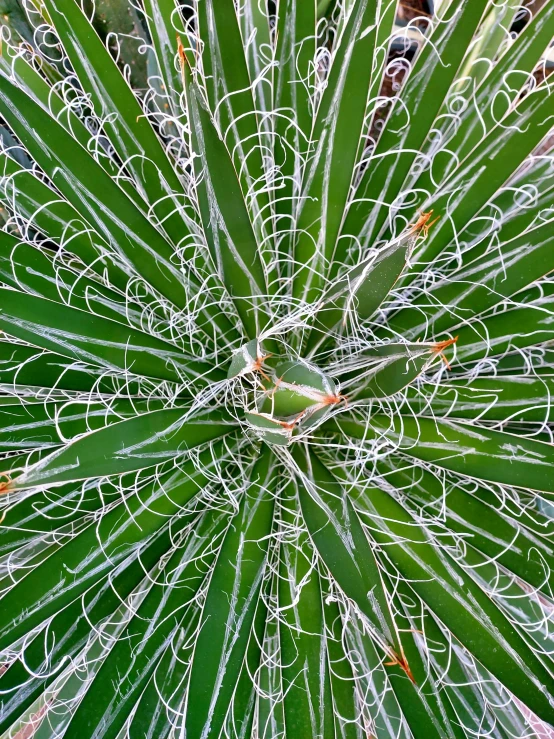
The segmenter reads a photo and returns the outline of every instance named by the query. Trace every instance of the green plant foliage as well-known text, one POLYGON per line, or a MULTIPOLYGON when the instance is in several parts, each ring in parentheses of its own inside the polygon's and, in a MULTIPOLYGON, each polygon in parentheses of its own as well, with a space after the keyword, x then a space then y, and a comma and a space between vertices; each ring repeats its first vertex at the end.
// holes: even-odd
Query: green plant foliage
POLYGON ((0 739, 178 739, 459 739, 474 737, 505 739, 554 735, 554 332, 554 99, 549 78, 554 2, 463 0, 404 4, 386 0, 82 0, 5 0, 0 13, 0 739))

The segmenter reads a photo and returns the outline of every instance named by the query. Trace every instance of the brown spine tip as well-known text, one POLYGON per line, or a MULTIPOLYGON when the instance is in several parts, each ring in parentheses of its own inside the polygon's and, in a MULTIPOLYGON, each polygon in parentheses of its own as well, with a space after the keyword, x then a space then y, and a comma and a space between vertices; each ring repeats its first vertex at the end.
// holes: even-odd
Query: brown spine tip
POLYGON ((442 353, 445 349, 454 344, 458 341, 458 335, 456 337, 439 342, 435 344, 433 348, 433 352, 438 354, 442 353))
POLYGON ((449 371, 452 368, 448 361, 444 354, 444 350, 449 347, 455 344, 458 339, 458 335, 456 337, 436 343, 432 349, 432 353, 439 355, 449 371))
POLYGON ((190 70, 190 64, 186 55, 184 47, 182 43, 179 35, 177 35, 178 53, 180 61, 182 71, 184 70, 185 64, 190 70))
POLYGON ((258 354, 257 358, 252 367, 253 372, 257 372, 269 383, 271 383, 271 379, 268 375, 264 370, 263 365, 264 361, 268 359, 273 356, 270 352, 266 354, 258 354))
POLYGON ((425 237, 427 236, 430 229, 440 218, 440 215, 431 221, 430 220, 433 213, 433 209, 428 210, 430 211, 425 212, 421 211, 417 221, 413 224, 408 224, 410 228, 410 233, 415 234, 422 232, 425 237))
POLYGON ((394 652, 391 655, 391 660, 385 663, 384 662, 385 666, 399 666, 406 674, 412 683, 415 685, 417 684, 407 660, 404 654, 400 656, 394 652))
POLYGON ((0 494, 5 494, 13 490, 13 482, 9 474, 5 473, 0 473, 0 478, 3 477, 6 479, 0 483, 0 494))
POLYGON ((336 405, 344 401, 346 407, 348 404, 348 399, 346 395, 340 394, 332 394, 330 395, 326 395, 321 402, 321 405, 325 406, 329 406, 336 405))

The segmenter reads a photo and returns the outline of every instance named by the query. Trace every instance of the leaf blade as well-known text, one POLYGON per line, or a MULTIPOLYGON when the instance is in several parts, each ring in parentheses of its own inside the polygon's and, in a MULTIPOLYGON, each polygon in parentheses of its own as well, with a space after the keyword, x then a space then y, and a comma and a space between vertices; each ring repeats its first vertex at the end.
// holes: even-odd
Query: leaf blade
MULTIPOLYGON (((62 351, 65 356, 112 371, 134 371, 138 374, 178 383, 182 377, 198 377, 206 372, 210 374, 213 370, 200 361, 192 360, 188 368, 185 354, 175 346, 144 332, 106 318, 39 297, 0 286, 0 324, 7 333, 21 340, 54 352, 62 351)), ((219 376, 216 370, 214 377, 219 376)))
POLYGON ((373 537, 387 549, 387 556, 404 576, 410 580, 410 585, 428 606, 466 647, 521 700, 546 721, 552 722, 554 713, 553 676, 530 649, 514 627, 489 598, 453 560, 444 556, 432 543, 426 533, 394 498, 380 489, 372 488, 370 501, 367 496, 361 504, 368 513, 367 520, 373 537))
POLYGON ((139 470, 162 463, 199 445, 215 440, 229 433, 235 428, 235 424, 230 418, 216 412, 195 416, 193 420, 187 421, 182 408, 173 408, 154 411, 122 421, 84 436, 65 447, 52 453, 15 479, 14 484, 17 488, 48 484, 56 484, 93 477, 118 475, 139 470))
POLYGON ((189 708, 185 721, 186 735, 196 739, 212 734, 219 735, 227 712, 246 652, 267 559, 274 507, 274 498, 272 493, 274 466, 270 451, 266 448, 251 473, 249 489, 245 491, 242 503, 223 543, 210 582, 202 614, 202 625, 196 641, 187 699, 189 708))

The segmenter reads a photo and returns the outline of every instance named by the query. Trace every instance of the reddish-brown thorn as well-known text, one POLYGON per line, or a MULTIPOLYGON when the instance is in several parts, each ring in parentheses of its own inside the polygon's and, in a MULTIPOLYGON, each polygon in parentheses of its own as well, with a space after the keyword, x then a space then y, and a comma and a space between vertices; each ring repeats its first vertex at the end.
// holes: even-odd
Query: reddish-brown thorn
POLYGON ((252 370, 255 372, 259 372, 264 379, 268 382, 272 382, 270 378, 263 369, 263 362, 273 355, 269 353, 264 355, 258 355, 256 360, 252 366, 252 370))
POLYGON ((416 682, 410 667, 405 656, 403 654, 400 658, 395 652, 392 656, 394 658, 390 661, 385 663, 386 666, 393 666, 398 665, 406 674, 412 683, 416 686, 416 682))
POLYGON ((455 337, 441 342, 436 343, 432 350, 433 354, 438 354, 441 358, 448 370, 452 370, 448 360, 444 354, 444 350, 457 342, 458 336, 455 337))
POLYGON ((12 480, 8 473, 0 473, 0 477, 4 477, 6 478, 4 482, 0 482, 0 494, 5 494, 11 490, 12 480))
POLYGON ((190 69, 190 65, 189 63, 183 46, 181 40, 180 36, 177 34, 178 53, 182 71, 184 71, 185 63, 190 69))
POLYGON ((413 224, 408 224, 411 230, 411 234, 417 233, 420 231, 423 233, 424 237, 427 237, 429 230, 439 219, 440 215, 430 222, 429 222, 431 217, 433 213, 432 209, 426 212, 421 212, 419 216, 417 221, 413 224))
POLYGON ((340 394, 335 394, 333 395, 326 395, 322 401, 321 400, 321 405, 324 406, 336 405, 344 401, 347 406, 348 400, 347 396, 340 394))

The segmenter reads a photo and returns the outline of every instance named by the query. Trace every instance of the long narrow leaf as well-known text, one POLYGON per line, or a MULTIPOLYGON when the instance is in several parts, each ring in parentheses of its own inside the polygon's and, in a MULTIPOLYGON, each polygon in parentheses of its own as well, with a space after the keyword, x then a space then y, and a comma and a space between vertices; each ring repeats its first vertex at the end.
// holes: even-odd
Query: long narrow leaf
POLYGON ((116 64, 77 3, 72 0, 43 0, 64 48, 81 84, 90 96, 97 115, 105 121, 104 128, 120 158, 132 174, 135 184, 152 210, 157 220, 176 243, 188 235, 186 220, 182 218, 180 211, 188 205, 186 194, 160 142, 128 84, 118 70, 116 64))
POLYGON ((319 107, 313 135, 314 152, 306 177, 297 225, 298 238, 295 249, 295 278, 292 291, 295 297, 310 299, 316 295, 334 257, 335 245, 342 223, 343 215, 351 184, 354 166, 359 152, 361 135, 374 65, 367 62, 373 57, 377 19, 376 3, 372 0, 360 0, 353 8, 342 36, 330 70, 328 82, 319 107))
POLYGON ((409 581, 412 587, 462 643, 517 696, 546 721, 551 721, 554 710, 554 681, 551 674, 529 648, 513 626, 490 599, 459 566, 439 552, 429 539, 428 535, 393 497, 381 490, 372 489, 371 495, 359 500, 365 509, 372 537, 384 547, 387 556, 409 581))
POLYGON ((196 641, 187 700, 193 710, 187 712, 186 735, 192 739, 220 733, 246 652, 266 564, 274 503, 274 498, 270 486, 274 486, 275 465, 267 448, 254 468, 240 508, 230 525, 212 574, 202 616, 202 625, 196 641))
POLYGON ((390 420, 383 416, 373 415, 369 426, 365 422, 340 419, 337 423, 344 433, 356 439, 375 438, 387 431, 402 452, 421 460, 469 477, 554 494, 554 480, 551 467, 554 463, 554 449, 551 444, 508 433, 462 423, 426 418, 401 417, 390 420))
MULTIPOLYGON (((48 350, 60 351, 66 356, 113 371, 118 370, 179 383, 180 378, 192 377, 214 372, 214 368, 196 360, 189 363, 177 347, 151 335, 109 319, 85 311, 11 289, 0 287, 0 325, 5 332, 21 340, 48 350)), ((214 377, 219 374, 216 370, 214 377)))
POLYGON ((211 441, 231 432, 235 427, 234 421, 224 414, 213 412, 186 420, 182 407, 155 411, 122 421, 82 437, 71 444, 51 454, 17 478, 14 483, 18 488, 47 484, 57 484, 91 477, 118 475, 159 464, 202 444, 211 441))

